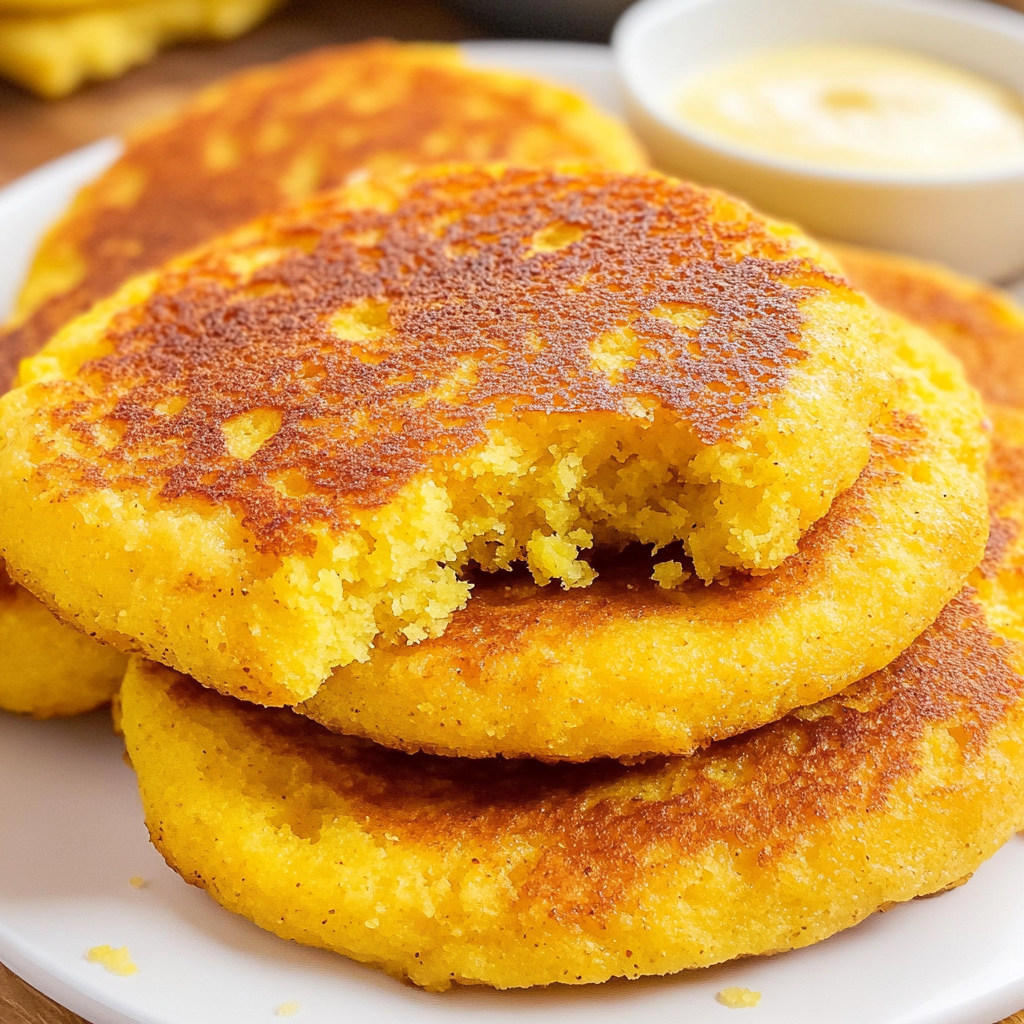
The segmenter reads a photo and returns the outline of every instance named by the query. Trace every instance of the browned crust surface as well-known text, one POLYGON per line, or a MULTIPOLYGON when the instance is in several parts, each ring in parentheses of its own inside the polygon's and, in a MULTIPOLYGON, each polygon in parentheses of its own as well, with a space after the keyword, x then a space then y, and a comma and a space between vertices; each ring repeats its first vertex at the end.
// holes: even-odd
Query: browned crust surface
POLYGON ((80 282, 46 302, 18 328, 0 336, 0 391, 8 389, 20 359, 39 350, 55 330, 133 276, 278 206, 296 191, 285 185, 299 155, 309 154, 302 194, 340 185, 353 170, 384 160, 389 167, 457 159, 502 160, 516 153, 526 136, 545 135, 538 155, 545 160, 599 158, 585 135, 573 131, 564 108, 550 102, 549 87, 513 89, 493 84, 487 73, 460 66, 448 48, 416 49, 378 40, 350 46, 327 48, 233 76, 201 96, 168 122, 138 135, 118 163, 90 188, 59 230, 58 244, 74 249, 85 268, 80 282))
MULTIPOLYGON (((716 842, 750 851, 763 867, 794 847, 809 830, 819 830, 824 822, 881 812, 894 785, 920 771, 920 740, 930 727, 953 728, 968 760, 985 748, 989 732, 1024 700, 1024 680, 1011 666, 1007 648, 986 625, 984 613, 967 590, 949 605, 930 630, 887 668, 814 709, 812 716, 793 715, 749 734, 722 742, 690 758, 656 759, 631 768, 603 760, 574 765, 498 760, 469 761, 393 752, 366 742, 333 735, 289 712, 252 708, 211 692, 180 676, 171 691, 185 721, 195 713, 238 716, 256 739, 260 758, 300 759, 311 768, 313 782, 339 794, 348 813, 371 834, 394 834, 404 842, 490 847, 519 838, 531 844, 542 842, 546 850, 519 890, 521 899, 545 904, 551 917, 561 921, 605 919, 643 886, 645 865, 663 860, 666 843, 681 858, 693 858, 716 842), (719 781, 725 771, 735 780, 731 785, 719 781)), ((288 819, 287 801, 281 801, 284 822, 299 836, 309 827, 300 816, 288 819)))
POLYGON ((723 436, 783 387, 793 364, 801 360, 802 300, 846 286, 806 258, 796 258, 759 217, 690 185, 651 175, 512 169, 499 174, 463 169, 412 177, 393 212, 353 211, 339 192, 294 208, 163 272, 150 300, 117 316, 104 334, 112 353, 87 364, 71 382, 44 386, 63 389, 51 420, 55 430, 72 429, 87 455, 74 467, 64 460, 58 470, 88 486, 141 487, 166 499, 196 498, 233 507, 265 550, 299 547, 302 528, 318 522, 338 529, 352 510, 382 506, 418 472, 484 441, 483 426, 507 412, 628 413, 628 401, 645 401, 677 415, 709 443, 723 436), (278 411, 281 428, 255 455, 242 461, 228 454, 222 430, 228 419, 260 408, 278 411), (328 325, 331 315, 367 300, 388 306, 389 329, 372 343, 342 340, 328 325), (625 328, 635 331, 639 352, 631 366, 612 377, 592 366, 591 346, 603 333, 625 328), (552 225, 570 225, 581 237, 556 251, 536 251, 533 240, 552 225), (706 321, 692 333, 655 313, 680 306, 702 310, 706 321), (248 278, 233 269, 238 258, 255 257, 269 245, 284 253, 248 278), (294 473, 302 478, 304 494, 285 495, 274 485, 294 473), (454 398, 444 396, 443 387, 461 376, 454 398), (113 448, 97 439, 112 432, 120 438, 113 448))

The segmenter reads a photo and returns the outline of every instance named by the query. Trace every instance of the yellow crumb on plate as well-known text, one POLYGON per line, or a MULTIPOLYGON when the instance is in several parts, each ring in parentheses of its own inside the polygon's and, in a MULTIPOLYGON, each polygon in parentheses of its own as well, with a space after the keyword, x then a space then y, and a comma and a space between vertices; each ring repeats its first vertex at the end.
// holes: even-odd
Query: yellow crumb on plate
POLYGON ((139 889, 146 887, 148 883, 147 883, 146 879, 141 876, 136 875, 131 877, 129 880, 129 884, 134 888, 139 889))
POLYGON ((749 1008, 757 1006, 761 999, 761 993, 744 988, 732 986, 721 990, 717 995, 717 1001, 728 1008, 749 1008))
POLYGON ((677 561, 663 561, 655 565, 651 577, 662 589, 672 589, 690 578, 691 573, 685 571, 681 563, 677 561))
POLYGON ((101 964, 108 972, 122 976, 129 976, 138 973, 138 968, 132 960, 127 945, 115 949, 109 945, 105 944, 90 948, 85 952, 85 957, 89 962, 101 964))
POLYGON ((301 1009, 301 1004, 297 1001, 289 1001, 281 1004, 276 1008, 275 1013, 277 1017, 288 1017, 293 1016, 301 1009))

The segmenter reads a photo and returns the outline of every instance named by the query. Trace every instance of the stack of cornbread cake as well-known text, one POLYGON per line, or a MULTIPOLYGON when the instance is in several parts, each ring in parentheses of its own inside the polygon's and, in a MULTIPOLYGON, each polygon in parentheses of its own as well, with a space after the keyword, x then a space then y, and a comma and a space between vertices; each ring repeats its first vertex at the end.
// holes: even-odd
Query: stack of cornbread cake
MULTIPOLYGON (((62 678, 0 679, 4 706, 41 715, 83 710, 112 695, 118 652, 130 653, 118 710, 153 841, 176 871, 228 907, 284 937, 333 949, 434 990, 458 982, 510 987, 658 974, 811 944, 891 905, 959 883, 1024 823, 1024 412, 983 403, 940 338, 951 334, 990 397, 984 361, 970 356, 994 342, 997 300, 981 287, 870 253, 842 253, 853 274, 919 323, 882 309, 850 284, 839 260, 792 227, 766 220, 738 200, 648 171, 622 128, 550 86, 459 68, 451 52, 380 45, 313 57, 234 81, 136 142, 45 242, 8 344, 28 355, 0 409, 0 541, 21 607, 45 617, 55 643, 93 644, 107 661, 105 690, 61 665, 62 678), (177 137, 191 147, 176 176, 221 180, 233 200, 200 225, 172 198, 182 235, 130 234, 128 223, 159 224, 172 189, 217 190, 168 180, 151 194, 152 155, 177 137), (445 88, 392 90, 389 75, 331 91, 369 62, 419 61, 445 88), (203 238, 274 207, 269 193, 304 175, 302 193, 330 185, 125 281, 203 238), (304 172, 251 141, 295 134, 304 172), (975 329, 954 331, 943 309, 971 313, 975 329), (333 114, 300 129, 296 119, 318 103, 333 114), (303 81, 290 114, 279 106, 296 77, 303 81), (96 253, 122 253, 116 281, 96 253), (948 302, 912 302, 928 286, 948 302), (269 188, 240 200, 248 178, 269 188)), ((1007 339, 1024 337, 1024 315, 999 305, 1007 339)))

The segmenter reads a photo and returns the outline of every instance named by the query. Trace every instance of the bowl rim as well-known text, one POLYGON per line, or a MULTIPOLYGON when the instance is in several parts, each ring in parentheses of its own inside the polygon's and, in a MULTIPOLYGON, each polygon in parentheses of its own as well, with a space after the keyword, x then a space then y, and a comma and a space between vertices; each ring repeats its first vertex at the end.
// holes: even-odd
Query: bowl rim
MULTIPOLYGON (((662 129, 717 155, 779 175, 857 186, 946 189, 976 185, 1024 184, 1024 163, 994 170, 971 171, 929 175, 820 165, 794 158, 779 157, 721 138, 713 133, 668 116, 636 82, 642 81, 643 60, 637 60, 641 37, 654 26, 683 15, 719 5, 720 0, 639 0, 621 15, 614 28, 611 41, 616 70, 625 95, 627 109, 638 107, 662 129)), ((1019 44, 1024 65, 1024 13, 983 0, 844 0, 846 4, 870 11, 900 10, 912 16, 938 14, 993 31, 1019 44)), ((805 5, 809 0, 770 0, 775 5, 805 5)), ((1024 91, 1018 95, 1024 103, 1024 91)))

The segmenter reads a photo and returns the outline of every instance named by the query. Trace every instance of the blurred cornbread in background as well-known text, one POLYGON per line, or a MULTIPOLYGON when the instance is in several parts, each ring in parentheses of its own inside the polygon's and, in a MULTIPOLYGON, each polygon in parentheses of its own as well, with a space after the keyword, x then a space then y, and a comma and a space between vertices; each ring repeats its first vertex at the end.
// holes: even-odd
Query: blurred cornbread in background
POLYGON ((71 93, 86 81, 117 77, 133 66, 150 60, 161 47, 186 40, 231 39, 245 32, 265 17, 282 0, 105 0, 0 0, 0 74, 46 98, 57 98, 71 93))
POLYGON ((1020 368, 1024 353, 1024 311, 1007 294, 973 279, 955 273, 942 266, 901 255, 830 243, 829 247, 838 258, 851 283, 884 307, 900 312, 944 343, 961 362, 970 380, 987 402, 1024 408, 1024 376, 1020 368))
MULTIPOLYGON (((0 336, 0 390, 10 386, 20 358, 36 352, 56 329, 135 274, 253 216, 322 187, 337 185, 361 167, 388 168, 453 158, 502 159, 541 164, 562 159, 587 160, 626 171, 644 166, 644 155, 623 126, 568 90, 517 75, 468 68, 453 45, 374 42, 311 52, 279 64, 251 69, 212 87, 178 112, 130 137, 123 157, 83 191, 44 239, 18 301, 19 315, 0 336)), ((59 623, 48 610, 19 585, 7 584, 0 588, 0 636, 6 655, 0 667, 0 707, 42 717, 83 713, 109 700, 123 675, 124 656, 59 623)))

